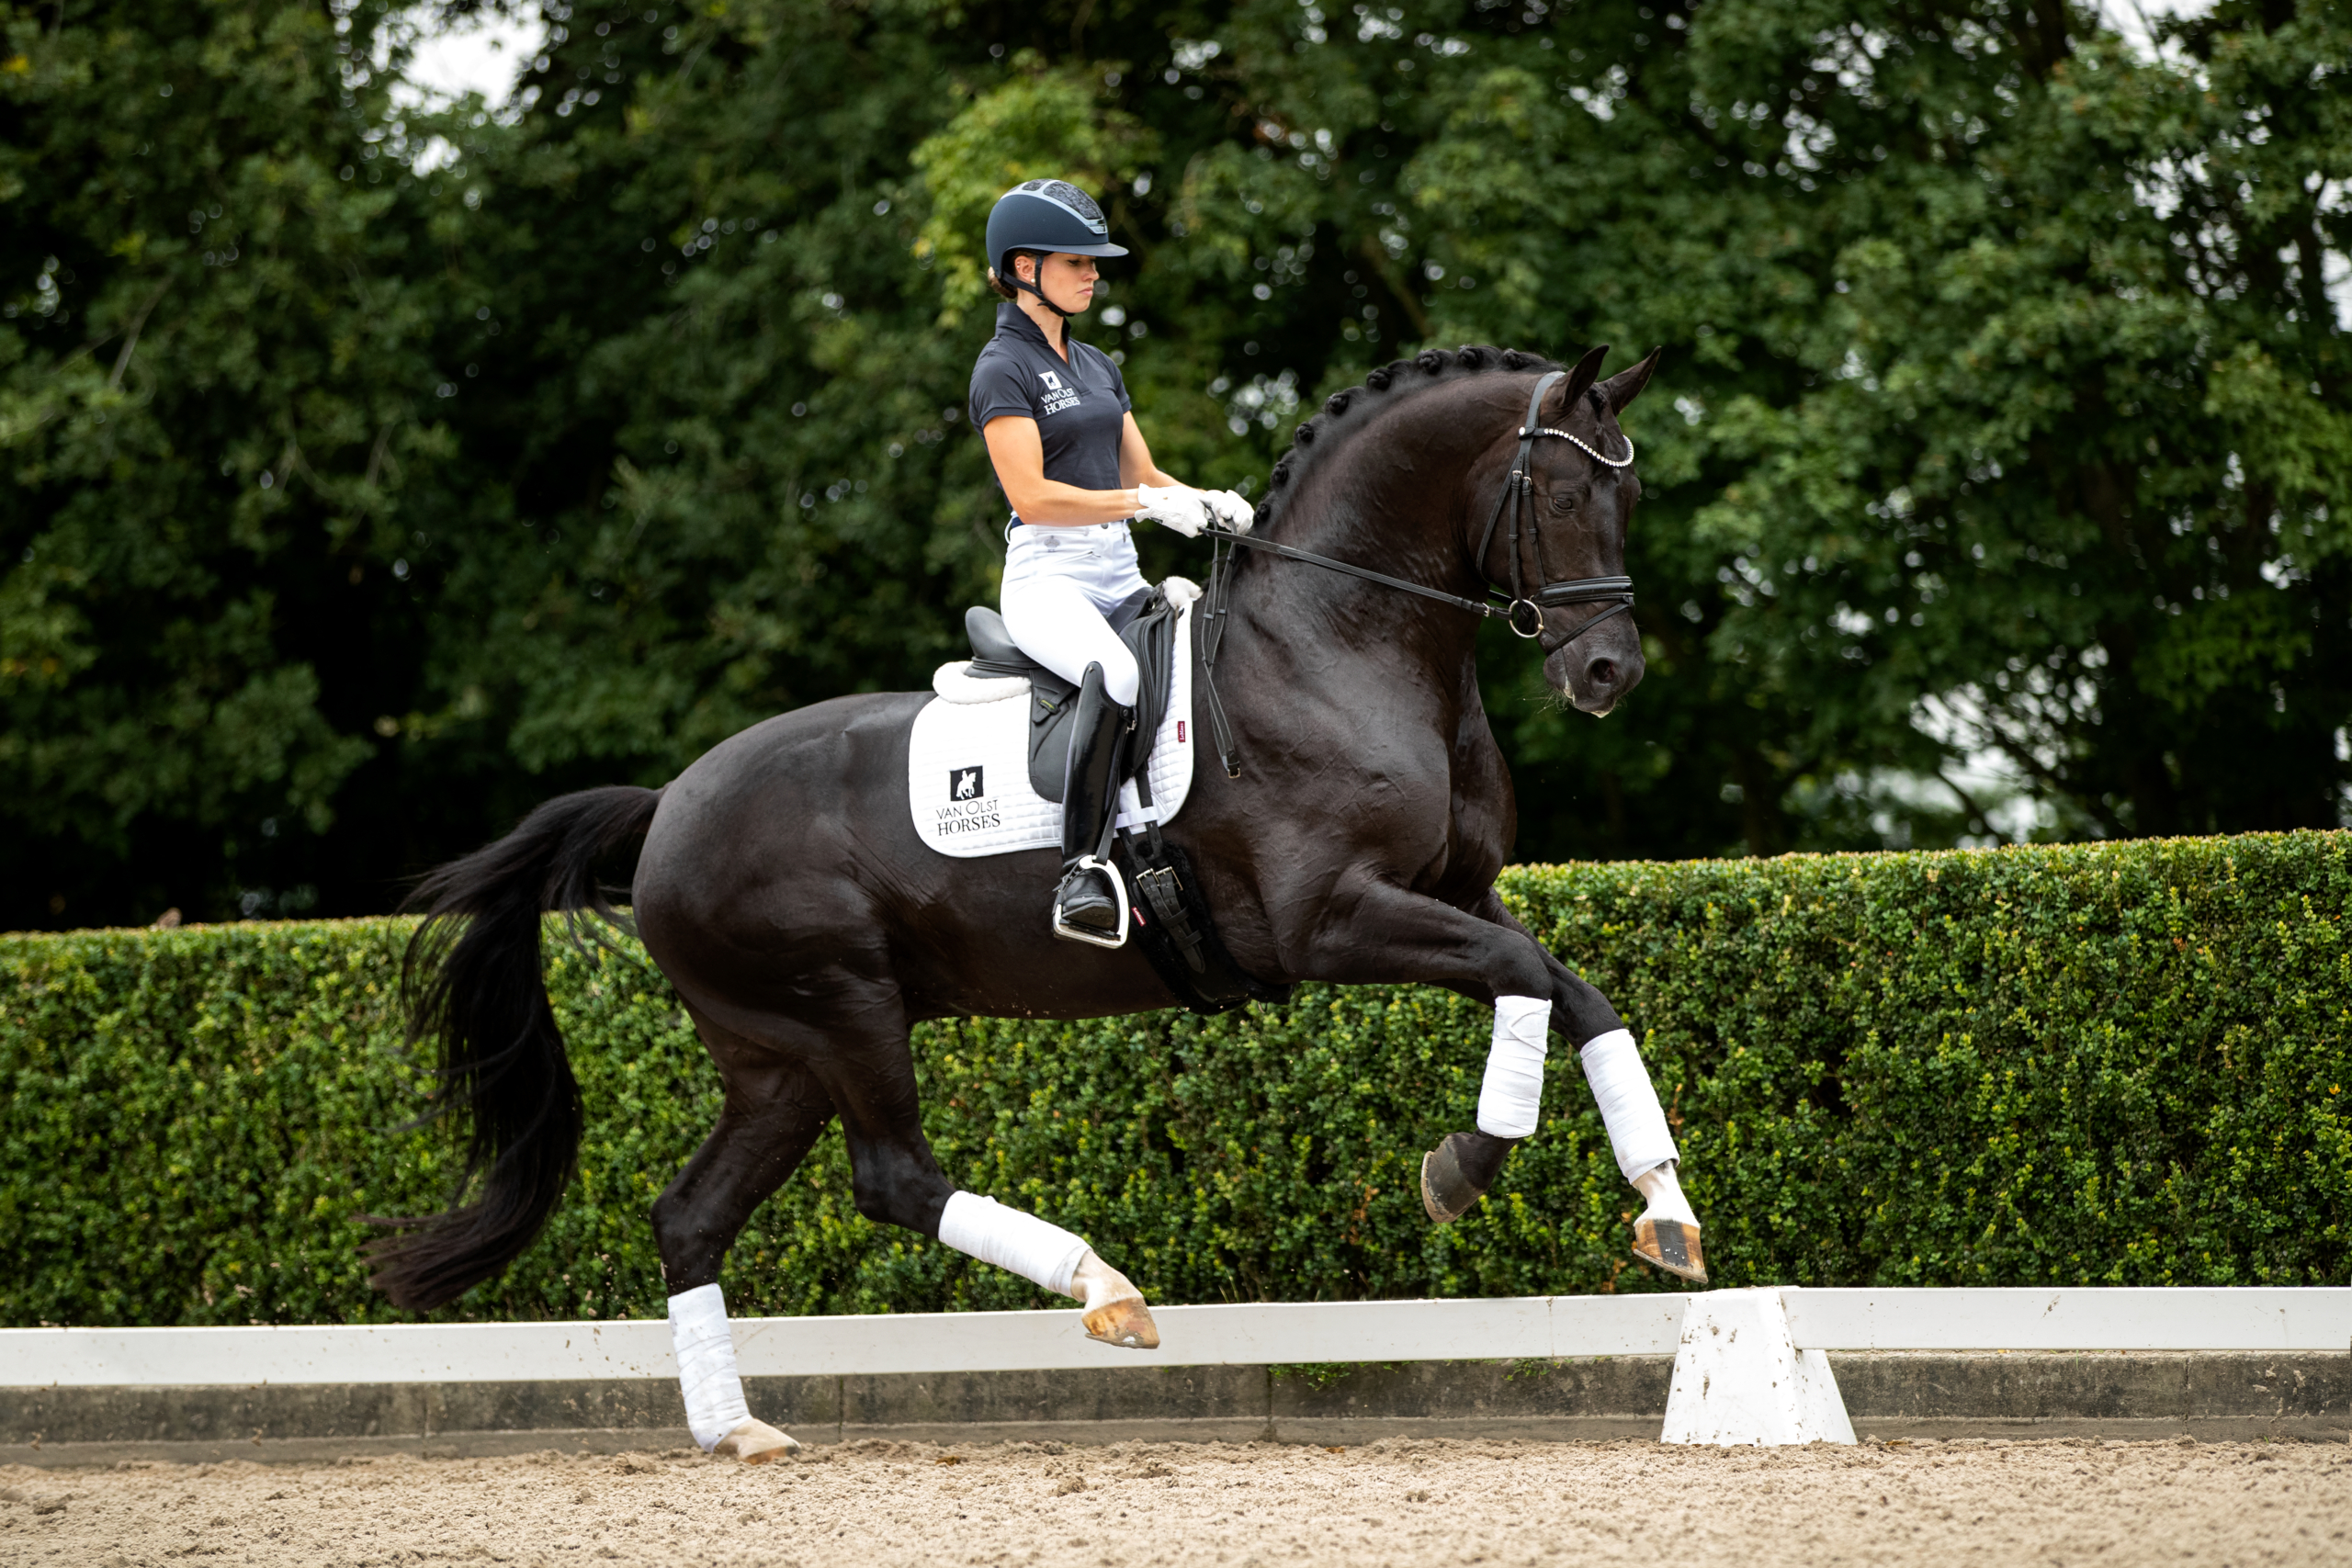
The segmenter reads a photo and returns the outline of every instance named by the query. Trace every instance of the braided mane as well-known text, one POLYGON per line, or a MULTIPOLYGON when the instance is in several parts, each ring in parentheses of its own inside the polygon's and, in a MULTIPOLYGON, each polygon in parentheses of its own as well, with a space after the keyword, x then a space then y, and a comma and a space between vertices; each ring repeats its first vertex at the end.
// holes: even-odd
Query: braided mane
POLYGON ((1322 438, 1342 433, 1365 418, 1364 401, 1393 391, 1419 390, 1444 381, 1498 371, 1550 371, 1563 367, 1542 356, 1517 350, 1474 344, 1453 351, 1428 349, 1409 360, 1401 359, 1370 372, 1361 386, 1334 392, 1324 403, 1322 411, 1296 426, 1293 447, 1272 468, 1268 491, 1255 510, 1255 526, 1263 527, 1280 516, 1293 481, 1304 476, 1321 452, 1329 452, 1332 443, 1322 438))

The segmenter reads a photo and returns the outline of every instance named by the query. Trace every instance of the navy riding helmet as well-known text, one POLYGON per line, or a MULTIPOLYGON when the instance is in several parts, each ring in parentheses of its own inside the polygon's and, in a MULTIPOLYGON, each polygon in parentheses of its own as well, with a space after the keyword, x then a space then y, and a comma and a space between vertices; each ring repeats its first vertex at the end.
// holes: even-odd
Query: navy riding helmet
POLYGON ((1104 258, 1126 255, 1127 249, 1109 242, 1107 223, 1097 203, 1086 193, 1064 180, 1030 180, 1003 194, 992 209, 987 226, 986 243, 989 265, 1003 284, 1033 294, 1059 314, 1068 315, 1051 303, 1034 283, 1020 280, 1012 265, 1012 253, 1068 254, 1104 258))

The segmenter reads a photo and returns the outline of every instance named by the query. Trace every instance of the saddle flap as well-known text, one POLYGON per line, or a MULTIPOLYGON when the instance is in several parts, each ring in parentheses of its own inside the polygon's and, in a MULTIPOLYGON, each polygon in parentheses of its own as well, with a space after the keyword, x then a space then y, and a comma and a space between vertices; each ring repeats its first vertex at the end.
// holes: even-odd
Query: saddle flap
MULTIPOLYGON (((1140 676, 1137 704, 1137 735, 1121 783, 1148 768, 1159 727, 1169 707, 1180 605, 1160 590, 1140 591, 1108 619, 1136 660, 1140 676)), ((1070 738, 1069 719, 1074 705, 1068 700, 1077 688, 1042 669, 1032 680, 1030 771, 1032 787, 1046 801, 1061 802, 1070 738)), ((976 611, 967 613, 968 626, 976 611)))

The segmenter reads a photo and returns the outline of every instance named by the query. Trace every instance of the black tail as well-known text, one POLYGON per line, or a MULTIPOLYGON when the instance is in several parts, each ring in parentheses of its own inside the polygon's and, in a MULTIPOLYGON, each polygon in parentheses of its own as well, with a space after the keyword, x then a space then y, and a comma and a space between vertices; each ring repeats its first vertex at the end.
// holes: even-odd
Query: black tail
POLYGON ((442 1055, 442 1109, 470 1111, 466 1168, 447 1213, 430 1219, 384 1221, 406 1232, 370 1247, 371 1283, 399 1306, 422 1310, 444 1304, 503 1269, 531 1242, 557 1204, 573 1168, 582 1125, 579 1093, 543 983, 540 944, 542 913, 588 909, 614 917, 592 870, 598 858, 650 827, 661 792, 615 785, 567 795, 539 805, 510 835, 428 874, 405 903, 428 911, 404 954, 401 988, 412 1042, 437 1037, 442 1055), (479 1195, 459 1204, 479 1178, 479 1195))

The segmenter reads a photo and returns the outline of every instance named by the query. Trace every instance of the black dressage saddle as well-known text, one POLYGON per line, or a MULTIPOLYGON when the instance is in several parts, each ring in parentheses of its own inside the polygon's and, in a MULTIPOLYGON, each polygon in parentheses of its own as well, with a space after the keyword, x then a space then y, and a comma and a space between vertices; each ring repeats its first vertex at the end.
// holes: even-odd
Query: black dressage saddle
MULTIPOLYGON (((1032 660, 1015 645, 997 610, 974 605, 966 611, 965 623, 973 655, 966 673, 973 680, 1024 678, 1030 680, 1028 764, 1032 787, 1046 801, 1062 801, 1076 685, 1032 660)), ((1140 673, 1136 741, 1130 749, 1126 778, 1143 773, 1170 699, 1178 610, 1159 588, 1148 587, 1137 591, 1105 617, 1136 658, 1140 673)))
MULTIPOLYGON (((1136 938, 1148 960, 1175 998, 1197 1013, 1216 1014, 1253 1001, 1287 1002, 1291 987, 1262 983, 1238 967, 1220 941, 1184 852, 1163 839, 1156 819, 1119 836, 1111 859, 1135 895, 1129 906, 1136 938)), ((1030 682, 1028 764, 1032 785, 1046 800, 1062 800, 1076 686, 1033 660, 1014 644, 997 611, 976 605, 965 614, 973 656, 966 673, 973 680, 1024 678, 1030 682)), ((1159 588, 1136 592, 1106 618, 1136 658, 1139 671, 1136 731, 1125 777, 1136 779, 1142 803, 1151 805, 1147 766, 1171 697, 1174 659, 1190 653, 1175 646, 1180 612, 1159 588)))

